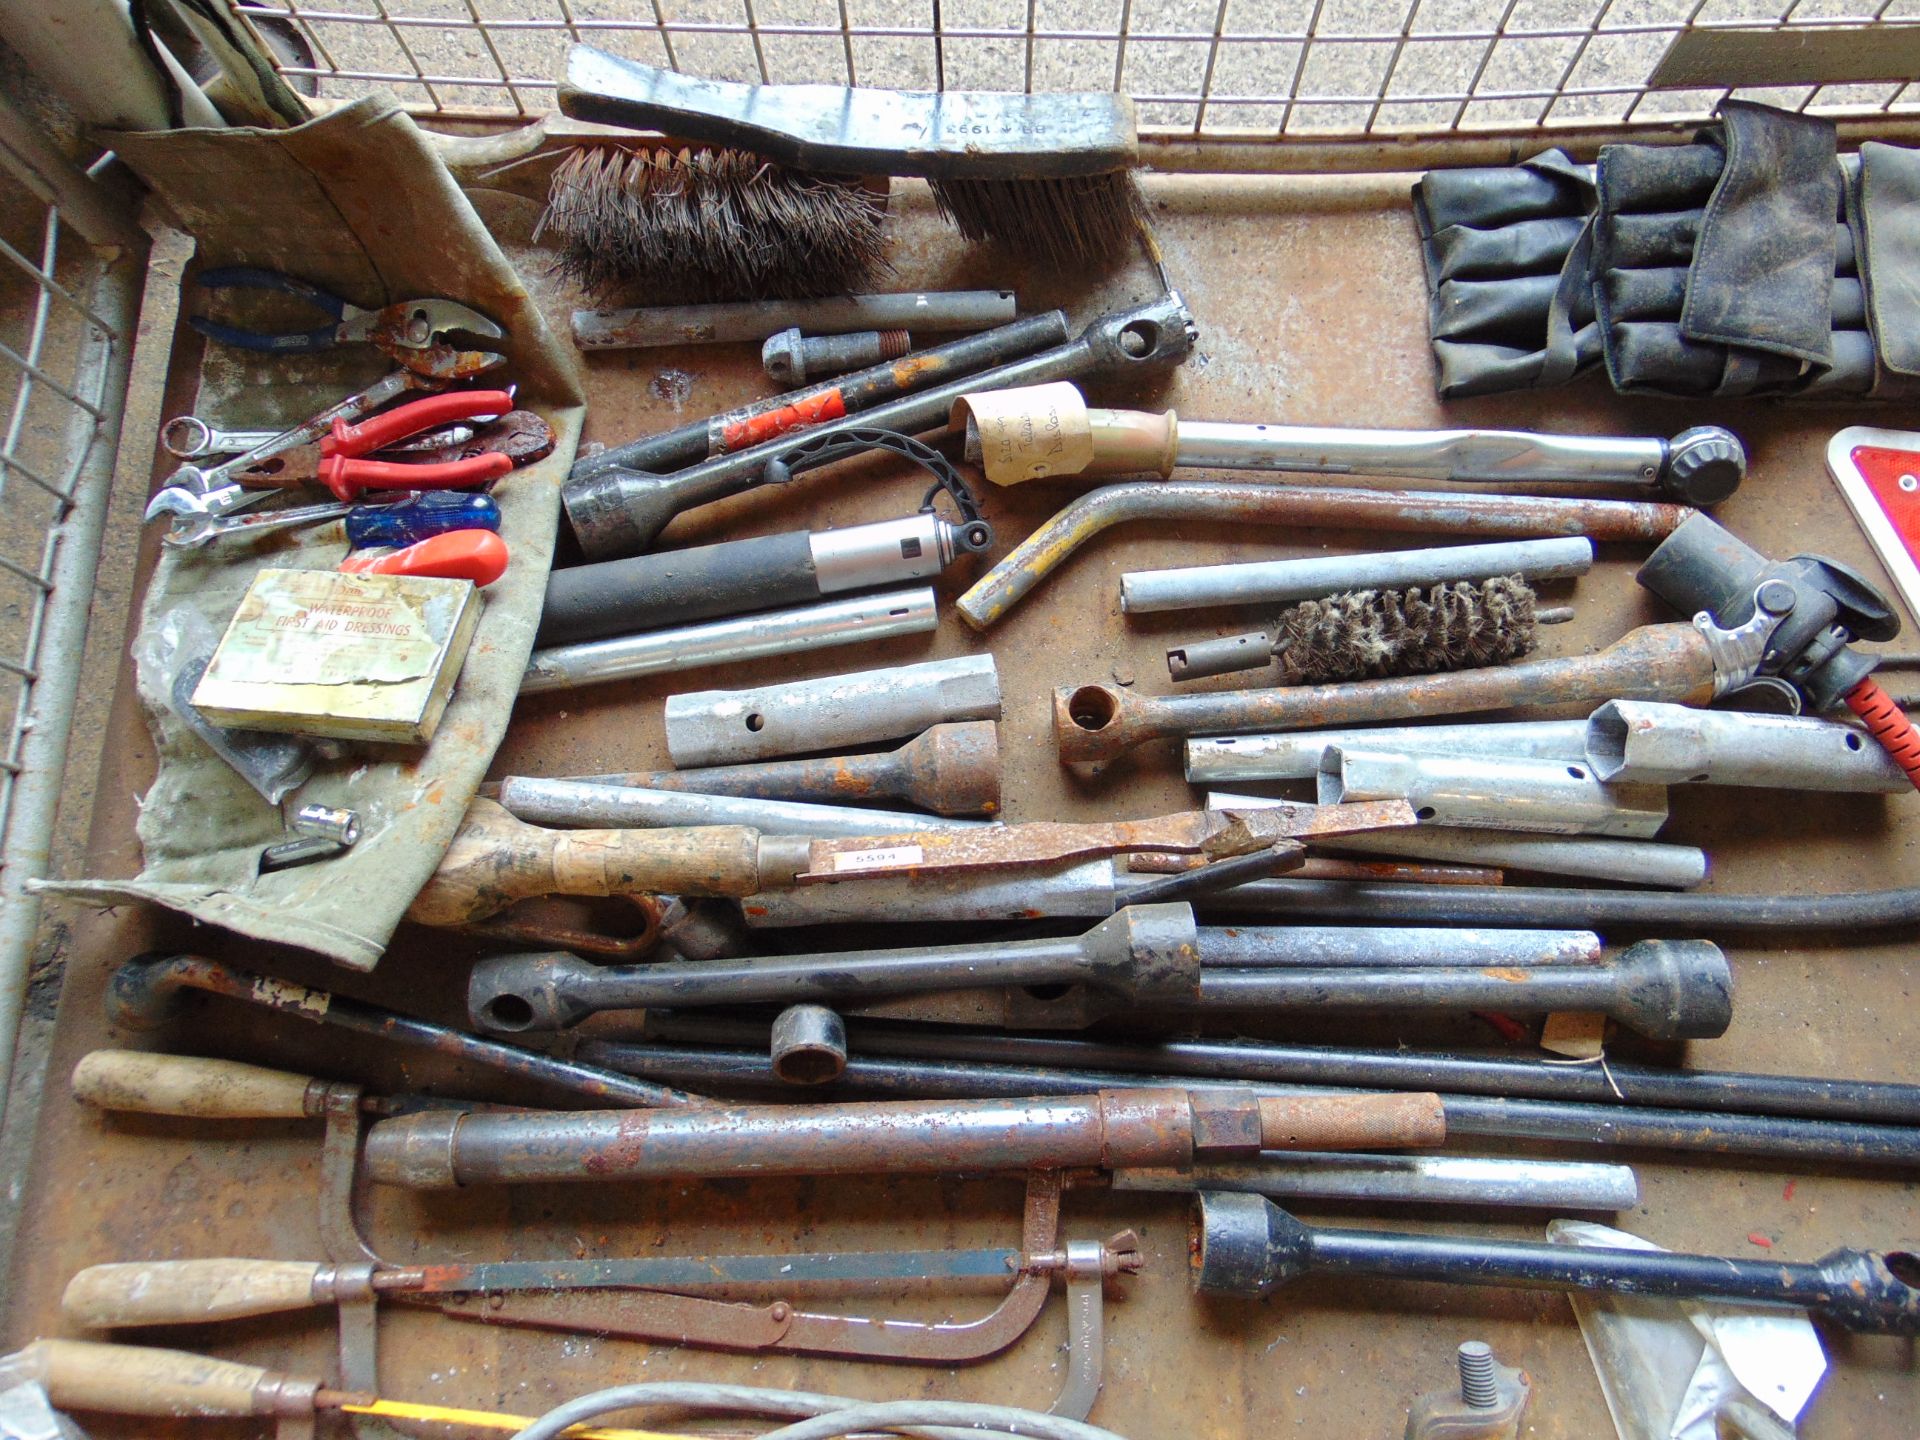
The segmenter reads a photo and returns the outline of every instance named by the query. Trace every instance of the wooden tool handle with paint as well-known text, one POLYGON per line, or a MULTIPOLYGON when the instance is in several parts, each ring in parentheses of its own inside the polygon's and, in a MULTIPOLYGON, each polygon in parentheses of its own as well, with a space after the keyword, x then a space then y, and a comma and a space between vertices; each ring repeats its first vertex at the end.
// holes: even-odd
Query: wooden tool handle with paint
POLYGON ((70 1083, 75 1099, 104 1110, 199 1118, 304 1118, 322 1113, 326 1084, 301 1075, 226 1060, 131 1051, 104 1050, 87 1053, 76 1065, 70 1083))
POLYGON ((517 900, 544 895, 605 896, 643 893, 736 897, 757 893, 763 884, 762 841, 759 832, 746 827, 721 825, 649 830, 552 830, 524 823, 490 800, 476 799, 439 867, 407 911, 409 919, 431 925, 459 925, 483 919, 517 900))
POLYGON ((129 1415, 199 1417, 311 1413, 318 1384, 261 1368, 174 1350, 59 1339, 39 1339, 23 1352, 38 1374, 51 1402, 58 1408, 129 1415))
POLYGON ((193 1260, 115 1263, 91 1266, 73 1275, 62 1296, 63 1316, 78 1327, 95 1328, 197 1323, 244 1318, 311 1308, 331 1299, 322 1278, 331 1272, 319 1263, 219 1258, 193 1260))

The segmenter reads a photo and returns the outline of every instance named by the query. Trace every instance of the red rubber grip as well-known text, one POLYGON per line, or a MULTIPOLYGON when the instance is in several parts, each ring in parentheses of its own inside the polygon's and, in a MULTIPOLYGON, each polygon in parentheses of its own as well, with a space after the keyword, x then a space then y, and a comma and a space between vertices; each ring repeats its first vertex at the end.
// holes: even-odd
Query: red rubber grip
POLYGON ((375 556, 351 556, 338 567, 345 572, 421 576, 469 580, 480 588, 496 582, 510 563, 508 545, 495 533, 483 530, 461 530, 435 536, 390 554, 375 556))
POLYGON ((1863 723, 1875 740, 1888 752, 1914 785, 1920 790, 1920 732, 1886 692, 1870 676, 1854 686, 1844 697, 1845 704, 1863 723))
POLYGON ((513 396, 507 391, 490 390, 482 391, 449 391, 408 402, 353 425, 337 419, 321 443, 322 457, 366 455, 415 435, 455 421, 508 414, 513 408, 513 396))
POLYGON ((322 460, 319 467, 319 479, 343 502, 353 502, 364 489, 430 490, 464 488, 482 484, 508 474, 515 466, 512 457, 495 451, 454 461, 434 464, 414 464, 335 456, 322 460))

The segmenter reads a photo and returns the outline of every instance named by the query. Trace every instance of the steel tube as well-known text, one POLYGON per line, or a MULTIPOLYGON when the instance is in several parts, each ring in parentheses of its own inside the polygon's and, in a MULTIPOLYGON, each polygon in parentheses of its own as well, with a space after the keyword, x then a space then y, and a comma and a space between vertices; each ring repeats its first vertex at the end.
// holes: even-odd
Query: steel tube
POLYGON ((1472 928, 1468 927, 1338 926, 1230 927, 1205 926, 1197 930, 1201 967, 1217 969, 1425 967, 1522 967, 1576 965, 1600 961, 1602 950, 1600 937, 1592 931, 1472 928))
POLYGON ((1381 1156, 1330 1152, 1313 1154, 1264 1154, 1254 1159, 1198 1162, 1185 1172, 1163 1169, 1122 1169, 1112 1174, 1112 1189, 1158 1193, 1239 1192, 1294 1199, 1475 1205, 1585 1211, 1619 1211, 1638 1204, 1639 1188, 1631 1167, 1605 1163, 1520 1158, 1442 1155, 1381 1156))
POLYGON ((572 1026, 595 1012, 659 1007, 816 1001, 843 1002, 996 984, 1031 986, 1086 984, 1129 1000, 1153 1003, 1193 998, 1199 987, 1200 963, 1191 909, 1183 904, 1131 906, 1079 936, 729 960, 613 966, 596 965, 564 952, 495 956, 475 964, 469 980, 468 1009, 475 1028, 501 1033, 550 1031, 572 1026))
POLYGON ((1000 620, 1087 541, 1115 525, 1134 520, 1214 521, 1235 525, 1343 528, 1374 533, 1433 533, 1472 536, 1586 536, 1597 542, 1658 543, 1694 511, 1678 505, 1571 498, 1332 488, 1223 481, 1178 481, 1111 485, 1084 494, 1038 528, 962 595, 955 605, 968 624, 982 631, 1000 620))
POLYGON ((758 341, 791 326, 818 335, 900 328, 933 332, 979 330, 1013 321, 1018 305, 1012 290, 965 290, 961 291, 881 293, 818 298, 574 311, 570 319, 576 346, 584 350, 758 341))
MULTIPOLYGON (((1490 865, 1521 870, 1688 890, 1704 882, 1707 871, 1706 853, 1697 847, 1652 841, 1591 836, 1548 836, 1464 827, 1424 825, 1409 829, 1329 838, 1322 848, 1366 855, 1395 855, 1419 859, 1490 865)), ((1267 797, 1215 791, 1207 793, 1207 809, 1248 809, 1300 803, 1267 797)))
MULTIPOLYGON (((890 921, 908 917, 928 923, 1029 920, 1040 917, 1097 918, 1113 914, 1122 902, 1122 880, 1144 883, 1160 877, 1118 877, 1112 859, 1099 859, 1031 874, 959 873, 868 879, 856 885, 813 885, 766 891, 741 901, 742 915, 754 929, 815 925, 890 921)), ((1201 896, 1195 901, 1204 906, 1212 897, 1201 896)))
POLYGON ((1710 1038, 1723 1034, 1731 1021, 1732 976, 1720 948, 1705 941, 1641 941, 1606 963, 1488 970, 1397 967, 1334 969, 1201 970, 1197 1009, 1440 1010, 1488 1010, 1527 1013, 1574 1011, 1602 1013, 1654 1039, 1710 1038))
POLYGON ((938 722, 999 719, 1002 701, 994 657, 979 654, 745 690, 692 692, 669 697, 664 712, 669 755, 677 767, 720 765, 910 736, 938 722))
POLYGON ((1571 720, 1413 726, 1395 726, 1187 739, 1185 743, 1186 778, 1193 783, 1310 779, 1317 777, 1321 755, 1329 748, 1382 751, 1410 755, 1477 755, 1501 758, 1581 761, 1587 758, 1587 722, 1571 720))
POLYGON ((1215 606, 1287 603, 1357 589, 1410 586, 1515 575, 1530 580, 1573 577, 1587 573, 1593 564, 1593 543, 1583 538, 1554 538, 1364 554, 1175 568, 1122 574, 1120 586, 1121 609, 1129 613, 1149 613, 1215 606))
POLYGON ((1708 710, 1620 699, 1599 707, 1589 720, 1585 739, 1587 757, 1597 776, 1606 782, 1704 783, 1831 792, 1902 793, 1913 784, 1883 747, 1854 726, 1822 719, 1708 710))
POLYGON ((530 823, 566 828, 613 828, 668 827, 723 824, 748 826, 767 834, 818 837, 886 835, 956 828, 977 828, 989 822, 947 819, 915 813, 606 785, 579 781, 510 777, 500 782, 499 801, 511 814, 530 823))
POLYGON ((1630 838, 1652 838, 1669 818, 1665 788, 1651 785, 1606 785, 1596 780, 1587 764, 1442 755, 1412 756, 1335 747, 1324 752, 1317 780, 1317 798, 1321 804, 1377 799, 1406 799, 1424 824, 1565 834, 1586 834, 1630 838))
MULTIPOLYGON (((1796 1163, 1920 1167, 1920 1127, 1753 1113, 1732 1108, 1755 1100, 1744 1092, 1733 1095, 1728 1109, 1701 1110, 1624 1104, 1607 1091, 1603 1103, 1556 1099, 1514 1099, 1441 1092, 1450 1135, 1739 1156, 1796 1163)), ((1079 1094, 1101 1086, 1166 1084, 1268 1095, 1341 1093, 1335 1089, 1232 1078, 1169 1077, 1153 1073, 1145 1057, 1178 1051, 1237 1048, 1231 1042, 1174 1042, 1150 1048, 1007 1034, 920 1032, 875 1039, 875 1030, 854 1026, 856 1052, 876 1047, 946 1053, 959 1058, 892 1058, 854 1053, 833 1093, 952 1098, 1079 1094), (1061 1056, 1104 1053, 1134 1063, 1124 1070, 1061 1068, 1061 1056), (993 1063, 977 1057, 1000 1053, 1033 1055, 1033 1065, 993 1063)), ((588 1041, 579 1052, 597 1064, 664 1082, 720 1091, 777 1086, 764 1045, 752 1050, 694 1050, 676 1046, 588 1041)), ((754 1026, 675 1016, 648 1024, 692 1037, 755 1030, 754 1026)), ((1433 1057, 1266 1046, 1261 1049, 1358 1056, 1355 1073, 1433 1057)), ((1511 1068, 1547 1069, 1541 1062, 1510 1061, 1511 1068)), ((1826 1081, 1809 1081, 1810 1094, 1825 1094, 1826 1081)), ((1745 1077, 1712 1076, 1717 1083, 1745 1077)), ((1358 1089, 1382 1088, 1362 1081, 1358 1089)), ((1600 1071, 1582 1072, 1603 1081, 1600 1071)))
POLYGON ((705 623, 537 651, 531 657, 519 693, 533 694, 794 653, 932 631, 938 623, 934 593, 929 586, 705 623))
MULTIPOLYGON (((858 427, 876 427, 914 434, 946 424, 952 403, 968 392, 1166 368, 1186 358, 1198 334, 1191 316, 1177 295, 1172 295, 1094 320, 1075 340, 982 372, 953 379, 810 428, 809 437, 820 437, 858 427)), ((790 443, 779 438, 722 455, 662 478, 620 468, 617 450, 593 458, 594 472, 570 478, 561 493, 570 522, 588 560, 599 560, 645 551, 675 514, 762 485, 766 463, 790 443)))

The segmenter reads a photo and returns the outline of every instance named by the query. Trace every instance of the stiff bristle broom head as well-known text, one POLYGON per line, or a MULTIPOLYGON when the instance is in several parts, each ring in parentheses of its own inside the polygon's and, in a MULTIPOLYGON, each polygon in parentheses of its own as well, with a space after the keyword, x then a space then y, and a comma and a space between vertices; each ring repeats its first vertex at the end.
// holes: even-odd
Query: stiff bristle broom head
POLYGON ((1056 269, 1106 269, 1119 257, 1128 256, 1145 220, 1144 200, 1130 170, 1060 178, 982 179, 933 178, 928 181, 940 213, 971 242, 995 242, 1017 257, 1056 269))
POLYGON ((1361 590, 1295 605, 1280 614, 1271 633, 1281 685, 1318 684, 1432 673, 1507 663, 1527 655, 1534 647, 1537 623, 1535 591, 1518 576, 1400 590, 1361 590))
POLYGON ((864 180, 809 176, 734 149, 579 146, 556 168, 535 238, 551 233, 560 243, 559 272, 595 294, 656 287, 685 302, 801 297, 849 293, 884 268, 886 192, 864 180))

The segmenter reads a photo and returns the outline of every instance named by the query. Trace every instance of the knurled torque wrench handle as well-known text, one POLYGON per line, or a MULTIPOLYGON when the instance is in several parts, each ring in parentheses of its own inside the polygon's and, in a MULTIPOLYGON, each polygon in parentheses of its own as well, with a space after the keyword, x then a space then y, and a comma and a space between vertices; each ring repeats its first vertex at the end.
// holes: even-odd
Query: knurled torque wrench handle
POLYGON ((1194 1283, 1201 1292, 1257 1298, 1303 1275, 1330 1272, 1460 1284, 1656 1295, 1809 1309, 1852 1331, 1888 1334, 1920 1335, 1920 1255, 1839 1249, 1810 1264, 1668 1252, 1309 1226, 1259 1195, 1201 1193, 1194 1212, 1194 1283))
POLYGON ((1632 698, 1704 704, 1713 697, 1717 669, 1707 640, 1694 625, 1675 623, 1640 627, 1597 654, 1530 661, 1491 669, 1317 686, 1298 686, 1202 695, 1146 696, 1100 683, 1054 691, 1054 726, 1062 764, 1101 764, 1144 742, 1160 738, 1335 727, 1528 706, 1632 698))

